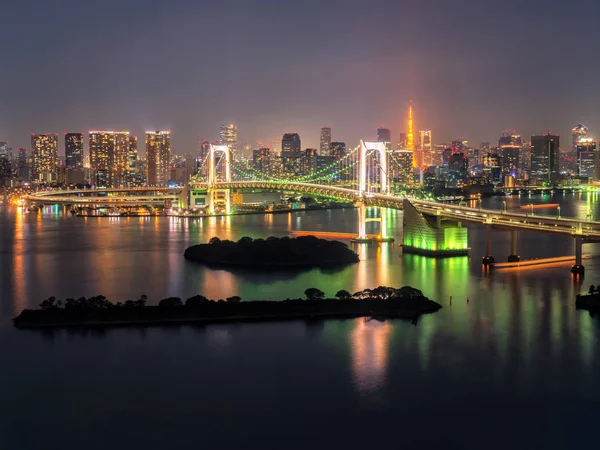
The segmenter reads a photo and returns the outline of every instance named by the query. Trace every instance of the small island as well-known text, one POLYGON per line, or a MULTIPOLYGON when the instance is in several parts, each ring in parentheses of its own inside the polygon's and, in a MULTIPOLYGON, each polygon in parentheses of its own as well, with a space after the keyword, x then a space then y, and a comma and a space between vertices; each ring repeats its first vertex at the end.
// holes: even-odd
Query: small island
POLYGON ((232 266, 250 268, 324 268, 350 264, 359 262, 359 256, 345 244, 341 242, 322 239, 312 236, 301 236, 296 238, 284 237, 280 238, 272 237, 265 239, 253 239, 249 237, 244 237, 235 242, 214 237, 206 244, 195 245, 186 249, 184 253, 185 258, 201 263, 214 266, 232 266))
POLYGON ((44 300, 36 310, 25 309, 14 320, 14 325, 18 328, 102 327, 171 325, 243 321, 255 321, 326 318, 346 318, 369 317, 381 320, 397 318, 411 320, 416 322, 421 315, 438 311, 442 306, 424 296, 420 290, 410 287, 394 288, 382 286, 373 289, 368 289, 352 294, 345 290, 337 291, 335 298, 325 298, 324 292, 316 288, 310 288, 305 291, 305 299, 288 299, 281 301, 244 301, 238 296, 233 296, 223 300, 210 300, 201 295, 190 297, 184 303, 179 297, 172 297, 161 300, 156 306, 146 305, 147 297, 143 296, 137 300, 129 300, 123 303, 112 303, 102 296, 57 301, 53 296, 44 300))

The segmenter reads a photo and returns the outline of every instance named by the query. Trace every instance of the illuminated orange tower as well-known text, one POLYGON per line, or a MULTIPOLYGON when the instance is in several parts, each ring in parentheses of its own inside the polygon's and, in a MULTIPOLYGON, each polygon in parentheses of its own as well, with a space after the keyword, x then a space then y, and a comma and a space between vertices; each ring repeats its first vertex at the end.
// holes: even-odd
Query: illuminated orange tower
POLYGON ((409 103, 409 110, 408 127, 407 134, 406 149, 413 152, 413 168, 417 167, 417 163, 416 158, 414 154, 414 140, 413 123, 412 100, 409 103))

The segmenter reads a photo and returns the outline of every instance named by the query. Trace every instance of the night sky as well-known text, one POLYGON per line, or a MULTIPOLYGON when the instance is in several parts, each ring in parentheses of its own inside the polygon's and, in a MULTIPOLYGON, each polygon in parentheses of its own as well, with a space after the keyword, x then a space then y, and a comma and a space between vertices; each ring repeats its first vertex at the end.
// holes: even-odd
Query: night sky
POLYGON ((333 138, 355 146, 360 139, 374 139, 377 125, 391 126, 395 141, 405 125, 409 99, 415 104, 415 129, 432 129, 434 142, 444 142, 461 135, 477 146, 480 141, 496 142, 503 128, 514 128, 523 136, 550 131, 561 133, 563 147, 568 145, 570 128, 583 121, 594 135, 600 138, 600 57, 600 1, 400 0, 169 0, 38 0, 0 1, 0 140, 8 140, 13 148, 28 146, 31 132, 86 132, 91 129, 127 129, 138 135, 146 129, 172 129, 174 152, 194 151, 200 138, 217 139, 220 123, 238 123, 240 139, 254 145, 258 139, 268 143, 288 131, 300 132, 303 147, 318 147, 319 126, 332 126, 333 138))

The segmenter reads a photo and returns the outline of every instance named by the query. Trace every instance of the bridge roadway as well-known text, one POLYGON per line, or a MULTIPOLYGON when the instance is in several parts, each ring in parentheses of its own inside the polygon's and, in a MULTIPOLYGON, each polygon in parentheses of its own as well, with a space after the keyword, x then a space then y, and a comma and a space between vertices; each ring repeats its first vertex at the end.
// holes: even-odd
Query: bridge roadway
POLYGON ((83 206, 108 206, 117 207, 155 205, 164 205, 165 201, 171 200, 177 201, 183 188, 144 187, 142 188, 108 188, 86 189, 56 190, 36 192, 26 196, 24 198, 28 203, 51 204, 59 204, 83 206), (125 193, 140 193, 137 195, 107 195, 110 194, 123 194, 125 193), (149 193, 154 195, 138 195, 143 193, 149 193), (108 194, 99 196, 97 194, 108 194))
MULTIPOLYGON (((600 242, 600 222, 584 221, 572 218, 565 218, 482 209, 411 199, 411 203, 423 214, 438 217, 442 220, 451 220, 459 222, 493 226, 494 229, 509 230, 522 230, 574 236, 578 235, 591 242, 600 242)), ((146 187, 144 188, 109 188, 47 191, 34 193, 25 198, 31 202, 85 205, 90 204, 106 204, 116 206, 130 204, 143 204, 162 203, 166 200, 177 200, 183 188, 172 188, 146 187), (92 194, 130 193, 156 193, 156 195, 108 196, 97 196, 92 194)), ((352 189, 311 183, 260 181, 215 182, 216 189, 273 189, 333 197, 343 200, 363 203, 367 206, 375 206, 402 209, 404 197, 374 193, 369 193, 361 198, 358 191, 352 189)), ((208 183, 192 183, 193 188, 208 189, 208 183)))
MULTIPOLYGON (((588 241, 600 241, 600 222, 584 221, 572 218, 516 213, 485 209, 473 208, 442 203, 424 201, 411 199, 411 203, 423 214, 438 217, 442 220, 451 220, 459 222, 483 225, 491 225, 494 229, 509 230, 514 229, 568 235, 582 235, 588 241)), ((366 206, 375 206, 402 209, 404 197, 374 193, 368 194, 361 199, 358 191, 352 189, 306 183, 286 182, 241 181, 237 182, 217 182, 218 187, 224 189, 240 189, 244 188, 267 189, 274 188, 304 193, 325 195, 356 202, 363 201, 366 206)))

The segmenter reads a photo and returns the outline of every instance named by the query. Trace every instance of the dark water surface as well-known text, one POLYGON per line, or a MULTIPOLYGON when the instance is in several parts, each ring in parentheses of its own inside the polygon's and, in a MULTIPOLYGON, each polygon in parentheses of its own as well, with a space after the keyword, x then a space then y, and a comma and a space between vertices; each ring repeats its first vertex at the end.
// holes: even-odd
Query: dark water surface
MULTIPOLYGON (((277 272, 213 271, 182 259, 184 248, 217 235, 223 238, 282 236, 293 230, 353 232, 357 226, 357 212, 345 210, 188 221, 174 218, 85 219, 66 216, 53 206, 36 215, 0 206, 0 449, 59 449, 206 448, 211 447, 354 448, 386 445, 395 448, 563 448, 594 444, 600 406, 600 320, 574 308, 574 294, 600 281, 600 247, 586 244, 584 253, 599 256, 585 261, 586 273, 583 283, 571 278, 568 265, 484 273, 480 265, 485 236, 482 228, 470 228, 471 257, 438 260, 403 254, 397 245, 356 246, 362 262, 338 271, 277 272), (147 294, 151 302, 173 295, 185 297, 200 293, 216 299, 237 294, 246 299, 279 299, 301 295, 307 287, 318 287, 331 295, 341 288, 352 291, 380 285, 413 285, 445 306, 439 313, 423 318, 416 327, 405 321, 367 322, 361 320, 219 325, 191 327, 43 333, 13 330, 10 320, 24 307, 34 307, 50 294, 60 297, 102 294, 117 302, 147 294)), ((529 203, 560 203, 562 216, 600 218, 597 194, 570 194, 558 196, 493 198, 483 206, 514 209, 529 203)), ((523 257, 556 256, 574 253, 571 238, 520 233, 519 252, 523 257)), ((501 261, 509 255, 509 234, 495 235, 494 256, 501 261)), ((402 213, 388 210, 388 229, 401 241, 402 213)))

